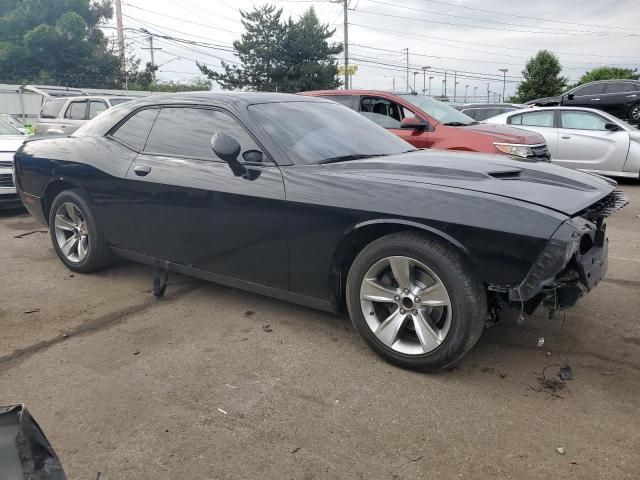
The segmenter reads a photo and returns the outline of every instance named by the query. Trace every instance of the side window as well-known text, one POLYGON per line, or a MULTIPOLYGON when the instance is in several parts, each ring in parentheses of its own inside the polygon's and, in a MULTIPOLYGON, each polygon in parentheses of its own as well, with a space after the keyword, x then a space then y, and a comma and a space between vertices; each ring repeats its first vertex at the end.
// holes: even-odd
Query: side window
POLYGON ((212 135, 217 132, 223 132, 234 138, 242 146, 241 155, 250 150, 261 150, 252 138, 241 124, 228 114, 219 111, 201 108, 180 107, 162 108, 155 122, 144 149, 145 153, 221 161, 213 152, 211 146, 212 135))
POLYGON ((590 84, 578 89, 574 92, 574 95, 577 96, 598 95, 604 93, 605 84, 601 83, 595 84, 590 84))
POLYGON ((131 148, 136 151, 142 151, 152 126, 158 114, 159 109, 145 109, 139 111, 119 126, 117 130, 110 135, 117 139, 131 148))
POLYGON ((606 84, 606 89, 605 93, 611 94, 620 93, 632 93, 637 90, 636 86, 630 82, 612 82, 606 84))
POLYGON ((89 110, 88 119, 92 119, 97 115, 103 111, 104 111, 108 108, 107 107, 106 103, 100 100, 92 100, 89 104, 89 110))
POLYGON ((70 103, 66 111, 64 116, 66 119, 77 120, 86 120, 86 114, 87 100, 84 101, 75 101, 70 103))
POLYGON ((361 100, 361 113, 366 117, 385 128, 400 128, 403 111, 401 114, 402 107, 385 99, 374 97, 366 97, 361 100))
POLYGON ((561 111, 562 128, 570 129, 593 130, 599 130, 603 131, 606 130, 604 126, 607 122, 606 120, 598 115, 589 112, 573 111, 561 111))
POLYGON ((509 118, 509 124, 514 125, 545 127, 553 127, 554 121, 554 110, 548 111, 539 111, 526 113, 515 115, 509 118))
POLYGON ((50 99, 45 102, 42 106, 40 113, 40 118, 56 118, 60 112, 67 100, 65 99, 50 99))
POLYGON ((354 108, 352 106, 352 101, 353 97, 350 95, 327 95, 320 98, 322 98, 330 100, 341 104, 346 106, 350 108, 354 108))

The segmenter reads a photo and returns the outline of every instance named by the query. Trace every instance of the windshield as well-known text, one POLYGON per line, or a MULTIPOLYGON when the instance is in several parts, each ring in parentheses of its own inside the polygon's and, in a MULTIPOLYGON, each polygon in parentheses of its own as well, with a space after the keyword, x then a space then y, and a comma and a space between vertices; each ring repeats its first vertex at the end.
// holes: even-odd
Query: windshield
POLYGON ((0 135, 22 135, 22 132, 18 130, 18 129, 14 127, 6 121, 4 119, 0 118, 0 135))
POLYGON ((401 94, 399 96, 417 107, 439 122, 445 124, 457 124, 468 125, 476 123, 474 119, 444 103, 427 96, 408 94, 401 94))
POLYGON ((308 164, 331 160, 353 160, 370 156, 390 155, 415 150, 411 145, 355 112, 344 106, 333 103, 307 102, 268 103, 249 106, 250 112, 278 145, 295 164, 308 164))

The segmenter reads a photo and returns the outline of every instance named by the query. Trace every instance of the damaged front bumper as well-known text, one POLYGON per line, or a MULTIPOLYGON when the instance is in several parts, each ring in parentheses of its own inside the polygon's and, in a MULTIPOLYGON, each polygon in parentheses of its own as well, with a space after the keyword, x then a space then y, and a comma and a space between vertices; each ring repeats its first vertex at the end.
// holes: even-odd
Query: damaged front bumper
POLYGON ((626 197, 620 192, 612 192, 610 201, 605 207, 595 211, 592 208, 583 212, 584 217, 578 216, 565 221, 552 236, 523 281, 518 285, 507 289, 508 303, 530 314, 542 303, 551 311, 566 309, 572 306, 603 279, 607 271, 608 263, 608 243, 604 218, 628 203, 626 197))

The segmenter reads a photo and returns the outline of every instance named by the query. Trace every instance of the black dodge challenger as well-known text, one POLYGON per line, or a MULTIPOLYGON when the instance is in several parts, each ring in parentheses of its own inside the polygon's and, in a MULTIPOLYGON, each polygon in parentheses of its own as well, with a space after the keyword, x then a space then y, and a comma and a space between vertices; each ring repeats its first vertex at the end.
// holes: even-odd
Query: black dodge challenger
POLYGON ((487 320, 507 305, 531 314, 541 304, 554 311, 571 306, 602 279, 608 266, 604 219, 627 202, 611 180, 548 164, 518 162, 502 157, 459 152, 418 150, 351 110, 327 100, 280 94, 243 93, 231 94, 194 93, 157 96, 125 103, 101 114, 69 137, 28 140, 15 156, 15 182, 24 203, 33 215, 48 225, 57 256, 73 271, 87 273, 107 267, 115 255, 151 264, 161 263, 169 270, 334 312, 345 306, 358 332, 375 351, 390 361, 407 368, 431 370, 453 364, 476 343, 487 320))

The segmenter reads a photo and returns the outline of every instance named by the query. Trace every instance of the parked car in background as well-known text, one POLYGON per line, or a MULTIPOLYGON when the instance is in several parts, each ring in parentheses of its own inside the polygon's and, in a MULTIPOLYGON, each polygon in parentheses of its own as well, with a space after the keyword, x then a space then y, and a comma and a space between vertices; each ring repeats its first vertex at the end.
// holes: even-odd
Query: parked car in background
POLYGON ((573 107, 534 107, 503 114, 489 119, 487 123, 513 126, 529 130, 543 135, 550 150, 553 163, 569 167, 610 176, 640 178, 640 130, 625 122, 599 110, 573 107))
POLYGON ((379 355, 406 368, 433 370, 455 363, 478 341, 488 317, 509 304, 529 314, 542 304, 553 311, 570 307, 602 280, 608 263, 604 219, 627 202, 611 180, 541 162, 522 162, 499 156, 437 150, 419 150, 360 115, 331 101, 294 95, 257 93, 196 93, 151 96, 105 112, 68 137, 28 140, 15 156, 17 186, 24 203, 36 219, 48 225, 55 252, 70 270, 87 273, 108 267, 114 254, 188 275, 322 309, 348 311, 357 330, 379 355))
POLYGON ((6 114, 0 114, 0 119, 10 124, 22 133, 27 135, 32 133, 31 129, 22 122, 12 115, 6 114))
POLYGON ((111 107, 131 100, 133 98, 128 97, 110 96, 83 96, 65 97, 52 97, 46 100, 43 104, 36 122, 35 129, 35 135, 54 134, 71 134, 89 120, 111 107))
POLYGON ((13 177, 13 158, 15 153, 20 147, 28 136, 23 133, 6 121, 0 119, 0 208, 12 208, 20 205, 20 201, 15 189, 13 177))
POLYGON ((524 105, 505 103, 468 103, 470 104, 453 105, 454 108, 477 121, 482 121, 495 116, 511 111, 524 108, 524 105))
POLYGON ((328 90, 301 93, 305 95, 320 97, 338 102, 358 112, 418 148, 429 148, 512 155, 520 159, 549 161, 549 153, 542 136, 511 127, 480 124, 472 118, 444 103, 429 97, 415 94, 396 94, 382 91, 368 90, 328 90))
POLYGON ((640 80, 603 80, 588 83, 578 86, 561 95, 533 100, 526 103, 537 106, 565 106, 593 108, 603 111, 634 124, 638 124, 640 120, 640 80))

